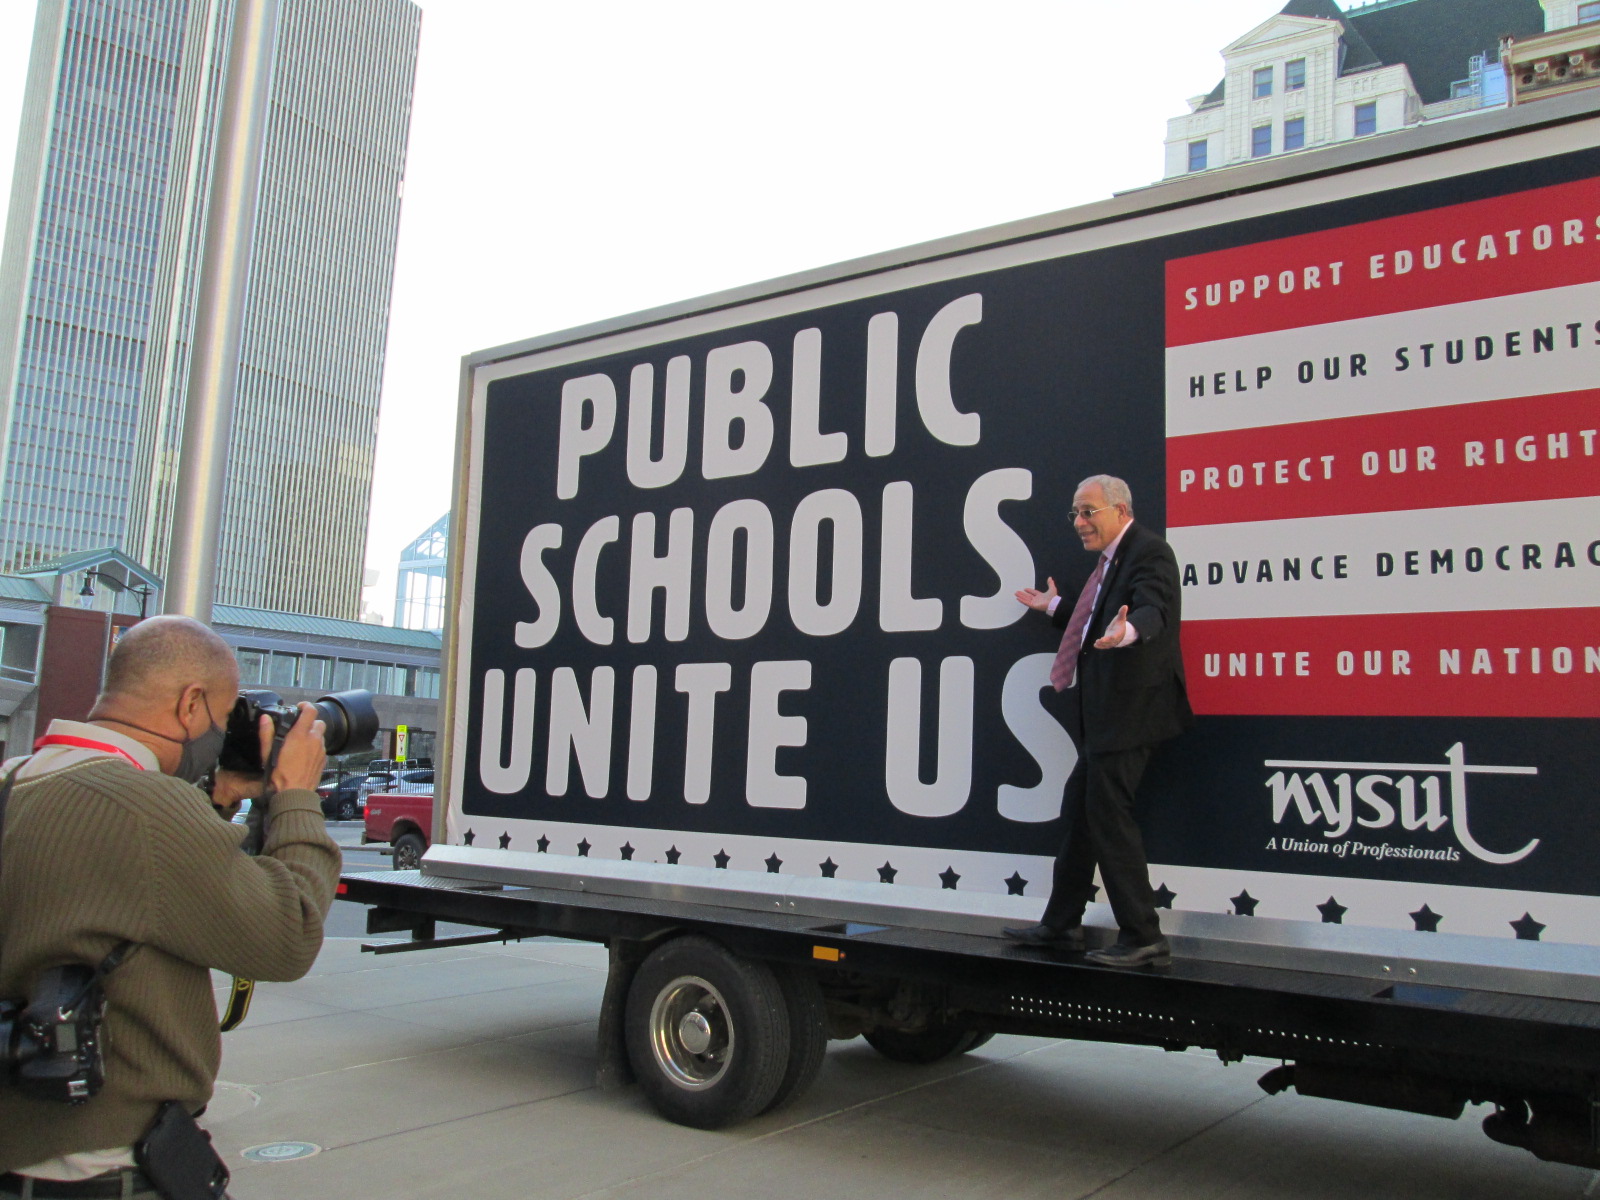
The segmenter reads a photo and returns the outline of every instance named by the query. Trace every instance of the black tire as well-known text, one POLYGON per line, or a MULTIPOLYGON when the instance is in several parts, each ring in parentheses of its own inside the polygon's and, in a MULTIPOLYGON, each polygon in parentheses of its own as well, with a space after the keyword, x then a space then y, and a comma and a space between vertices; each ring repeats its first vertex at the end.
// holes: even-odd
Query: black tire
POLYGON ((630 987, 623 1021, 628 1057, 642 1090, 661 1114, 676 1123, 704 1129, 723 1128, 758 1114, 771 1102, 785 1078, 790 1054, 788 1019, 783 992, 770 966, 739 958, 709 939, 685 935, 656 948, 639 968, 630 987))
POLYGON ((337 814, 337 819, 343 821, 354 820, 358 814, 357 804, 353 798, 346 796, 338 801, 337 814))
POLYGON ((928 1065, 965 1052, 987 1041, 990 1035, 959 1026, 937 1025, 915 1033, 889 1029, 878 1029, 866 1032, 863 1037, 879 1053, 892 1061, 916 1065, 928 1065))
POLYGON ((776 1092, 762 1112, 771 1112, 782 1108, 809 1089, 824 1062, 829 1038, 827 1013, 822 991, 814 973, 805 968, 789 964, 777 964, 773 968, 783 992, 789 1027, 789 1053, 783 1077, 776 1092))
POLYGON ((421 858, 426 849, 423 839, 419 833, 412 831, 403 834, 393 843, 391 861, 394 870, 413 870, 419 867, 421 858))

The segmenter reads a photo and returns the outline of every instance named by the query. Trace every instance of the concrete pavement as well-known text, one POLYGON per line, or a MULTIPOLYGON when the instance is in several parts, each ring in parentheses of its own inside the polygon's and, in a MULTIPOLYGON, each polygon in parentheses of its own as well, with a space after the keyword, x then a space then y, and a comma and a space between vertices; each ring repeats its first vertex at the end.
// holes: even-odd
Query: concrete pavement
MULTIPOLYGON (((815 1088, 789 1108, 731 1130, 703 1133, 658 1119, 635 1089, 601 1093, 594 1086, 596 1024, 606 965, 604 948, 550 939, 378 957, 360 954, 358 937, 331 937, 308 978, 292 984, 261 984, 248 1023, 226 1037, 222 1082, 206 1121, 234 1173, 234 1200, 376 1195, 396 1200, 414 1198, 741 1197, 1094 1197, 1105 1200, 1406 1197, 1410 1200, 1568 1200, 1600 1196, 1600 1173, 1547 1163, 1489 1141, 1477 1127, 1485 1108, 1452 1122, 1289 1095, 1267 1098, 1254 1084, 1269 1062, 1222 1066, 1210 1055, 1002 1036, 967 1056, 921 1069, 888 1062, 860 1040, 833 1044, 815 1088), (294 1161, 251 1162, 240 1156, 247 1149, 296 1140, 319 1150, 294 1161)), ((349 928, 354 906, 341 904, 331 928, 349 928)))

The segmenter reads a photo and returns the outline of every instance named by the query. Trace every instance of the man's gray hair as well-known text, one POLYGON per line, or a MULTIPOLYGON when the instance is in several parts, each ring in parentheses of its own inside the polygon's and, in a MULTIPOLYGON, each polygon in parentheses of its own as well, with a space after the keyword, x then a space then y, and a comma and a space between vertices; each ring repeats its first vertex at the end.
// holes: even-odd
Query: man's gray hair
POLYGON ((1108 505, 1125 505, 1129 514, 1133 512, 1131 492, 1125 481, 1119 478, 1104 474, 1088 477, 1080 483, 1076 490, 1080 492, 1089 486, 1099 486, 1108 505))

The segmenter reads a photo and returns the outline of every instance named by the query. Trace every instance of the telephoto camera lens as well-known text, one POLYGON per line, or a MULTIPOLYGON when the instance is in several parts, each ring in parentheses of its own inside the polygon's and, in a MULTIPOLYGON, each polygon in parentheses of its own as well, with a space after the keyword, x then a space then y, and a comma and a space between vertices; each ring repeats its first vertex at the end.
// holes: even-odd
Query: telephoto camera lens
MULTIPOLYGON (((275 731, 274 746, 280 744, 298 717, 298 706, 285 703, 275 692, 258 690, 242 690, 228 717, 219 765, 223 769, 255 775, 264 770, 259 741, 259 719, 264 714, 272 719, 275 731)), ((354 689, 321 696, 314 704, 317 718, 324 722, 323 746, 329 755, 338 755, 370 745, 379 728, 371 691, 354 689)))
POLYGON ((324 743, 328 755, 337 755, 370 745, 378 730, 379 723, 373 702, 373 693, 362 688, 325 695, 315 702, 317 716, 325 722, 324 743))

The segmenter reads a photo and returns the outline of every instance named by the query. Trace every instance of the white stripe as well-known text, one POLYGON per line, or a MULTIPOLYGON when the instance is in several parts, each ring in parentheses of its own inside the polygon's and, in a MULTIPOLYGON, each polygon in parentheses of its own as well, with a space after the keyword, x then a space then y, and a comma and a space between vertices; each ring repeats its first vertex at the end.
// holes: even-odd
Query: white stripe
POLYGON ((1587 608, 1600 601, 1600 569, 1588 557, 1590 544, 1600 538, 1600 507, 1593 498, 1570 499, 1171 528, 1167 534, 1187 579, 1192 565, 1198 582, 1183 588, 1184 621, 1194 620, 1397 613, 1587 608), (1570 543, 1575 566, 1555 568, 1558 543, 1570 543), (1540 569, 1523 569, 1523 545, 1538 545, 1540 569), (1451 552, 1453 570, 1432 569, 1432 551, 1451 552), (1300 581, 1284 581, 1285 559, 1300 563, 1300 581), (1393 556, 1393 574, 1378 575, 1379 553, 1393 556), (1483 556, 1481 570, 1468 570, 1467 552, 1475 547, 1483 556), (1221 564, 1221 583, 1208 583, 1208 563, 1221 564), (1416 575, 1405 574, 1406 552, 1416 552, 1416 575), (1337 556, 1344 556, 1346 579, 1334 578, 1337 556), (1263 561, 1272 581, 1257 581, 1263 561), (1238 582, 1234 571, 1242 563, 1246 582, 1238 582), (1495 556, 1505 546, 1501 559, 1510 569, 1500 569, 1495 556), (1326 578, 1313 578, 1315 568, 1326 578))
POLYGON ((1600 377, 1600 352, 1594 323, 1600 316, 1600 282, 1336 322, 1171 348, 1166 351, 1166 413, 1168 437, 1593 388, 1600 377), (1533 330, 1551 327, 1555 349, 1534 353, 1533 330), (1475 338, 1491 337, 1494 356, 1480 361, 1475 358, 1475 338), (1464 362, 1446 363, 1446 343, 1463 340, 1464 362), (1506 334, 1521 333, 1519 356, 1506 357, 1506 334), (1366 375, 1351 377, 1351 355, 1364 354, 1366 375), (1338 380, 1324 379, 1324 360, 1338 359, 1338 380), (1398 372, 1396 349, 1407 346, 1411 367, 1398 372), (1299 364, 1310 363, 1316 375, 1311 383, 1299 382, 1299 364), (1270 367, 1271 379, 1256 391, 1257 369, 1270 367), (1192 381, 1204 377, 1205 396, 1191 398, 1192 381), (1424 368, 1422 346, 1432 344, 1433 366, 1424 368), (1218 372, 1228 392, 1213 393, 1218 372), (1579 323, 1576 349, 1568 324, 1579 323), (1249 390, 1234 392, 1235 382, 1243 382, 1249 390))

